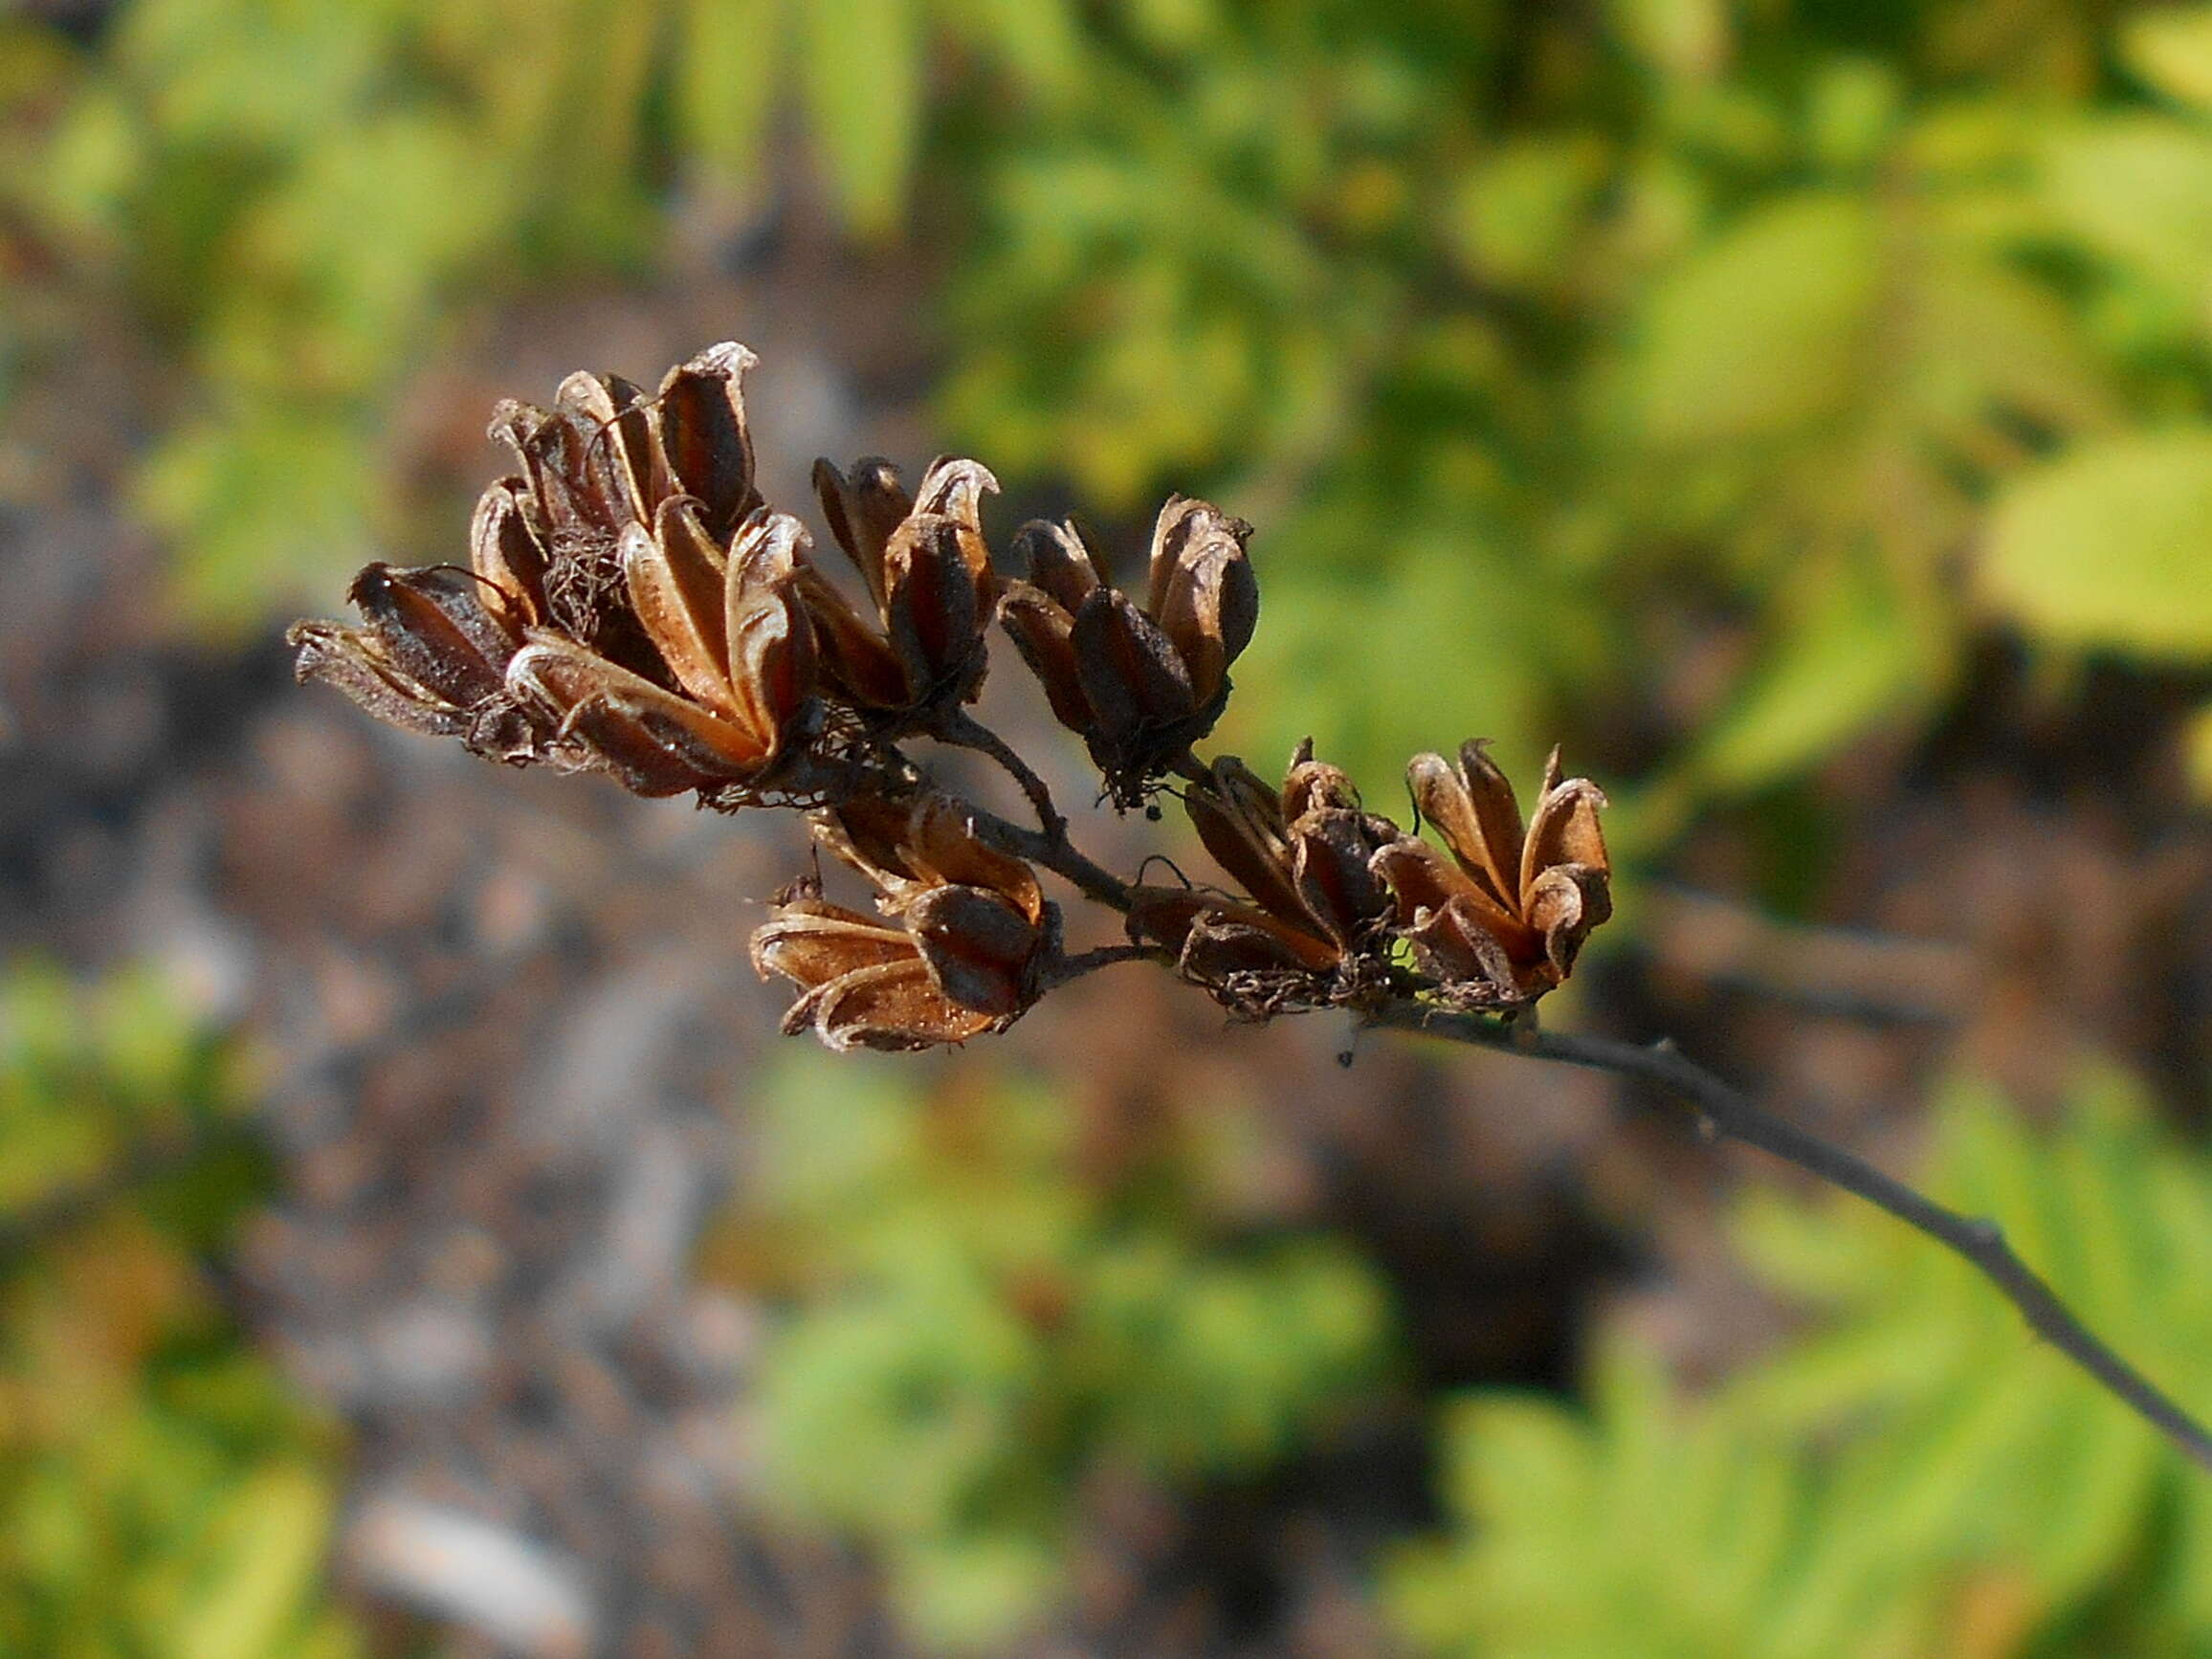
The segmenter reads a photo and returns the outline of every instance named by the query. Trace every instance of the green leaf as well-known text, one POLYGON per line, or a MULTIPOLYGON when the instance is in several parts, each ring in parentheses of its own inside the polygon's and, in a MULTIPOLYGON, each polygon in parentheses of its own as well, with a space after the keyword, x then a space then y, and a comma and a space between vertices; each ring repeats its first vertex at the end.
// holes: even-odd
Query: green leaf
POLYGON ((2129 434, 2091 442, 2010 482, 1996 500, 1976 575, 1981 599, 2038 639, 2064 648, 2105 648, 2155 659, 2199 660, 2212 653, 2212 427, 2190 427, 2158 433, 2129 434))
POLYGON ((761 172, 764 134, 783 78, 785 17, 785 0, 681 0, 681 42, 675 57, 677 112, 686 143, 741 191, 756 188, 761 172))
POLYGON ((1804 612, 1771 643, 1764 664, 1696 744, 1686 765, 1708 785, 1724 790, 1750 789, 1785 777, 1832 751, 1880 719, 1931 690, 1942 659, 1923 623, 1871 556, 1861 555, 1808 568, 1800 586, 1804 612))
POLYGON ((842 209, 853 227, 878 236, 893 230, 919 138, 924 61, 918 0, 810 0, 803 8, 801 80, 817 144, 842 209))
POLYGON ((1836 413, 1860 385, 1864 343, 1876 297, 1880 237, 1871 206, 1860 197, 1812 193, 1780 199, 1755 210, 1717 240, 1696 252, 1654 289, 1644 309, 1626 387, 1633 428, 1650 444, 1669 448, 1784 435, 1836 413))
POLYGON ((2201 110, 2212 110, 2212 6, 2186 6, 2145 11, 2125 18, 2119 29, 2119 56, 2128 69, 2143 81, 2176 100, 2201 110))
POLYGON ((2176 121, 2148 113, 2081 119, 2053 128, 2043 146, 2042 193, 2048 213, 2094 252, 2170 290, 2201 327, 2202 291, 2212 273, 2212 137, 2176 121))
POLYGON ((324 1550, 333 1499, 324 1481, 305 1468, 276 1464, 238 1486, 214 1517, 210 1532, 213 1559, 210 1577, 187 1604, 174 1610, 166 1635, 168 1659, 282 1659, 310 1602, 324 1550))

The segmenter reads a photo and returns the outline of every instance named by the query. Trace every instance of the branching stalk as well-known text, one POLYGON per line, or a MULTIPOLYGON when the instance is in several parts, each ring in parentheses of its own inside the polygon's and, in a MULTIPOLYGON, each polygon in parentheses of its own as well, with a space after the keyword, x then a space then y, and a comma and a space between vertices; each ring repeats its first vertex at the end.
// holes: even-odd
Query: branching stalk
POLYGON ((2030 1326, 2199 1465, 2212 1471, 2212 1433, 2088 1329, 2049 1286, 2012 1250, 1996 1222, 1949 1210, 1852 1154, 1766 1111, 1710 1072, 1665 1045, 1648 1048, 1599 1037, 1560 1033, 1402 1001, 1369 1011, 1370 1024, 1653 1082, 1694 1111, 1700 1130, 1752 1145, 1866 1200, 1933 1239, 1974 1266, 2019 1310, 2030 1326))
POLYGON ((929 734, 945 743, 981 753, 998 764, 1016 782, 1037 815, 1042 832, 1050 840, 1066 845, 1068 822, 1057 808, 1044 781, 1002 738, 960 708, 940 716, 929 734))

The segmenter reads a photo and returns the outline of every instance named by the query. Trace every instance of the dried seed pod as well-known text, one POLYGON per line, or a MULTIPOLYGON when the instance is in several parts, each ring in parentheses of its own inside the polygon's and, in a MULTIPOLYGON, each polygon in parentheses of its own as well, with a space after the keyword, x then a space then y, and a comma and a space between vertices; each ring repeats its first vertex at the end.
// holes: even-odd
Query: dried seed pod
POLYGON ((806 571, 799 589, 817 630, 825 677, 874 729, 886 733, 911 729, 936 713, 974 698, 988 666, 984 637, 998 589, 981 527, 981 497, 999 488, 991 473, 974 461, 948 457, 933 462, 910 498, 890 463, 873 456, 856 463, 850 477, 826 460, 816 462, 814 481, 834 538, 859 573, 877 619, 869 623, 819 571, 806 571))
POLYGON ((1362 811, 1344 773, 1313 760, 1310 742, 1299 747, 1282 791, 1272 790, 1236 757, 1224 757, 1185 793, 1186 810, 1210 854, 1250 896, 1245 903, 1189 889, 1137 888, 1128 922, 1132 939, 1176 951, 1179 972, 1242 1017, 1264 1018, 1283 1010, 1355 1002, 1387 981, 1391 896, 1368 868, 1378 851, 1402 837, 1389 820, 1362 811))
POLYGON ((969 810, 946 796, 927 792, 899 802, 865 797, 813 817, 816 840, 875 886, 885 923, 824 902, 816 883, 803 882, 780 896, 771 919, 753 935, 753 961, 763 977, 779 972, 806 988, 784 1021, 786 1033, 811 1027, 830 1047, 919 1048, 959 1041, 1010 1025, 1040 994, 1045 967, 1057 952, 1057 918, 1028 865, 986 846, 976 837, 969 810))
POLYGON ((445 565, 403 571, 379 563, 365 567, 347 592, 365 617, 362 629, 325 622, 297 623, 285 636, 296 652, 296 677, 325 680, 387 722, 428 735, 457 737, 476 752, 509 760, 557 758, 553 723, 531 716, 507 692, 504 674, 524 641, 515 598, 466 571, 445 565))
POLYGON ((472 570, 366 568, 351 589, 365 627, 306 622, 293 631, 300 676, 327 678, 381 718, 414 730, 461 737, 473 749, 500 758, 609 771, 636 792, 659 796, 696 788, 719 807, 815 791, 811 751, 824 728, 814 632, 800 592, 801 525, 760 505, 740 386, 751 353, 726 342, 670 370, 653 397, 620 377, 577 373, 564 380, 550 409, 504 402, 492 429, 515 447, 523 472, 492 484, 479 500, 470 530, 472 570))
POLYGON ((769 789, 806 784, 793 770, 821 726, 811 630, 796 592, 796 553, 805 530, 790 517, 760 509, 741 526, 725 558, 707 535, 694 502, 678 498, 662 504, 654 534, 633 524, 622 540, 622 564, 636 617, 677 686, 670 690, 554 633, 537 630, 507 670, 510 689, 558 720, 562 733, 581 739, 630 789, 649 796, 705 789, 723 805, 746 805, 769 789))
POLYGON ((1228 667, 1250 642, 1257 619, 1258 590, 1244 546, 1251 528, 1199 499, 1172 497, 1156 521, 1145 603, 1142 608, 1105 583, 1073 523, 1030 522, 1016 537, 1028 558, 1029 580, 1009 583, 1000 606, 1000 619, 1045 690, 1057 719, 1083 737, 1117 806, 1138 805, 1217 721, 1229 695, 1228 667))
POLYGON ((1418 755, 1408 766, 1408 782, 1422 815, 1436 828, 1452 856, 1449 861, 1427 843, 1410 837, 1379 850, 1370 868, 1394 895, 1399 931, 1410 942, 1416 961, 1449 1001, 1473 1007, 1515 1007, 1532 1003, 1566 979, 1588 934, 1610 917, 1609 862, 1598 820, 1605 797, 1588 779, 1561 779, 1557 748, 1548 759, 1537 809, 1524 828, 1515 792, 1479 740, 1463 744, 1456 764, 1436 754, 1418 755))

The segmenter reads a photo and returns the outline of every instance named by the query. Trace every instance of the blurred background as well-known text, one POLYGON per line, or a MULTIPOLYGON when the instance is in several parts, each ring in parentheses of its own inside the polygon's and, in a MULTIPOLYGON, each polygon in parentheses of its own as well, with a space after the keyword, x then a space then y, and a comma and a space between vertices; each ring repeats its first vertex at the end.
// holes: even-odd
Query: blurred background
MULTIPOLYGON (((290 683, 282 624, 336 612, 356 565, 458 559, 472 499, 508 463, 481 435, 493 404, 588 365, 643 380, 717 339, 762 354, 748 389, 769 498, 803 511, 811 458, 974 453, 1007 483, 992 523, 1077 510, 1131 572, 1165 492, 1205 493, 1255 522, 1264 621, 1217 743, 1270 772, 1305 733, 1395 813, 1407 754, 1484 735, 1525 782, 1553 741, 1610 792, 1622 912, 1549 1020, 1686 1048, 1791 1116, 2003 1224, 2100 1330, 2201 1414, 2212 1398, 2212 8, 2014 0, 13 0, 0 37, 0 1652, 81 1659, 658 1659, 682 1655, 1946 1656, 2212 1654, 2212 1491, 1933 1248, 1600 1078, 1352 1033, 1333 1015, 1240 1029, 1161 974, 1103 974, 966 1051, 874 1063, 781 1040, 743 940, 804 854, 801 829, 482 764, 290 683)), ((1092 784, 1005 651, 984 708, 1077 801, 1092 784)), ((1082 830, 1120 868, 1185 830, 1094 816, 1082 830)))

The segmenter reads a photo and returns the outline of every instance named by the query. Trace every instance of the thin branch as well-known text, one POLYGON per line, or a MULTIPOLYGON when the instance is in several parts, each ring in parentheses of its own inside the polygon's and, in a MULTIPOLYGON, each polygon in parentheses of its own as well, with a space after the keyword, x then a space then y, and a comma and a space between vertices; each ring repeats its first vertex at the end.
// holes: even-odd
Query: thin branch
POLYGON ((1868 1201, 1951 1250, 1983 1273, 2040 1334, 2201 1467, 2212 1471, 2212 1433, 2090 1332, 2050 1287, 2013 1252, 1994 1221, 1964 1216, 1935 1203, 1853 1155, 1764 1110, 1746 1095, 1666 1045, 1647 1048, 1597 1037, 1557 1033, 1401 1001, 1369 1011, 1369 1023, 1654 1082, 1694 1109, 1700 1129, 1757 1147, 1868 1201))
POLYGON ((1134 944, 1101 946, 1071 956, 1064 956, 1052 964, 1047 978, 1049 985, 1054 988, 1092 972, 1122 962, 1160 959, 1162 954, 1157 947, 1134 944))
POLYGON ((1054 872, 1094 900, 1126 914, 1131 905, 1128 885, 1079 852, 1064 834, 1056 838, 1011 823, 983 808, 971 806, 972 823, 978 836, 998 850, 1054 872))
POLYGON ((1046 783, 1002 738, 958 707, 940 715, 928 734, 948 744, 972 750, 991 759, 1014 779, 1039 818, 1040 829, 1048 839, 1066 844, 1068 822, 1055 807, 1046 783))

